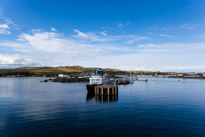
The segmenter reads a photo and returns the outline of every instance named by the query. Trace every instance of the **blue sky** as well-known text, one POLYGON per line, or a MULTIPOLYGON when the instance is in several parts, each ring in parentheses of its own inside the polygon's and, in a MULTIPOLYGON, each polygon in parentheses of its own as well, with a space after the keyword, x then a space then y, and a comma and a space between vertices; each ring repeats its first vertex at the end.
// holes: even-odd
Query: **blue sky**
POLYGON ((205 58, 205 0, 110 0, 71 0, 67 1, 59 0, 0 0, 0 68, 10 68, 28 66, 61 66, 80 65, 86 67, 105 67, 132 70, 170 71, 180 71, 185 72, 190 71, 205 72, 205 66, 204 62, 205 58))

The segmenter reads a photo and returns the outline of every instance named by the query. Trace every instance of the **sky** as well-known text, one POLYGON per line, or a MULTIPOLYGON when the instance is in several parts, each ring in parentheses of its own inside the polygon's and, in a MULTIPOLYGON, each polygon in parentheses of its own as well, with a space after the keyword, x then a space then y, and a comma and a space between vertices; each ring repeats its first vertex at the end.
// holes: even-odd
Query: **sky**
POLYGON ((0 68, 32 67, 33 66, 68 66, 77 65, 85 67, 91 67, 114 68, 125 70, 167 71, 184 72, 205 72, 205 1, 203 0, 51 0, 0 0, 0 68))

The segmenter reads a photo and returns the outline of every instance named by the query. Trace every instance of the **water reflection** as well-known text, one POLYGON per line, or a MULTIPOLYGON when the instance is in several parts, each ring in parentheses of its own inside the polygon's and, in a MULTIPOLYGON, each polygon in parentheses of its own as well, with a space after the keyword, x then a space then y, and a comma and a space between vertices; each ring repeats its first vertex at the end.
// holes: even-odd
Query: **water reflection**
POLYGON ((49 83, 40 82, 43 78, 0 78, 0 137, 21 137, 26 136, 33 137, 40 136, 44 137, 67 136, 75 136, 80 137, 86 136, 93 137, 97 135, 100 137, 109 136, 116 136, 121 137, 128 136, 164 136, 168 137, 175 136, 197 137, 201 136, 205 136, 205 80, 187 79, 182 82, 182 80, 167 78, 149 78, 149 82, 143 82, 137 81, 133 84, 119 86, 119 95, 111 96, 106 96, 87 94, 86 87, 86 83, 49 83))
POLYGON ((91 101, 105 103, 113 102, 117 102, 118 100, 118 95, 108 95, 110 96, 106 95, 97 95, 89 93, 87 93, 86 100, 87 102, 91 101))

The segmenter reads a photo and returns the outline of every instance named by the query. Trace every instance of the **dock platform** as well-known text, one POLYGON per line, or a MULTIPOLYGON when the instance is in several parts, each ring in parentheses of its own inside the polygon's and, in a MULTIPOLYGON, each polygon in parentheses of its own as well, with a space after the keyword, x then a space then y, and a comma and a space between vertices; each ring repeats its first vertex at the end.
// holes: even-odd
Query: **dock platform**
POLYGON ((118 86, 116 85, 87 85, 88 94, 89 93, 91 93, 97 95, 117 95, 118 93, 118 86))

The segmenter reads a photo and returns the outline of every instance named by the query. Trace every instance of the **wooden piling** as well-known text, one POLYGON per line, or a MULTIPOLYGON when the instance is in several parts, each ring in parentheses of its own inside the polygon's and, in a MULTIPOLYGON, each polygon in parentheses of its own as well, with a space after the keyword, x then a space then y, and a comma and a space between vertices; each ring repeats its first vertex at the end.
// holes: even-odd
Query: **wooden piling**
POLYGON ((103 95, 103 86, 101 89, 101 95, 103 95))
POLYGON ((95 94, 97 94, 97 87, 95 87, 95 94))
POLYGON ((97 87, 97 96, 99 93, 99 87, 97 87))

